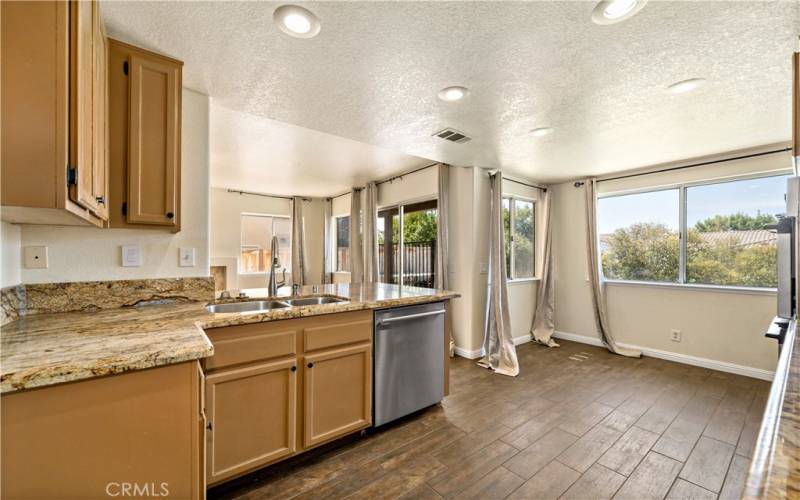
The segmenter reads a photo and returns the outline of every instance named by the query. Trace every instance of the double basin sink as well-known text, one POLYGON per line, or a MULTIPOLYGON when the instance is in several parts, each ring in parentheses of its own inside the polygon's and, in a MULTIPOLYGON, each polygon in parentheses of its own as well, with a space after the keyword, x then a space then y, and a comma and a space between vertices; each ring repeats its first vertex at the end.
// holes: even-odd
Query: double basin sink
POLYGON ((332 296, 313 296, 311 297, 306 297, 266 300, 261 300, 215 304, 211 304, 205 307, 210 313, 239 313, 262 312, 277 309, 344 302, 348 299, 332 296))

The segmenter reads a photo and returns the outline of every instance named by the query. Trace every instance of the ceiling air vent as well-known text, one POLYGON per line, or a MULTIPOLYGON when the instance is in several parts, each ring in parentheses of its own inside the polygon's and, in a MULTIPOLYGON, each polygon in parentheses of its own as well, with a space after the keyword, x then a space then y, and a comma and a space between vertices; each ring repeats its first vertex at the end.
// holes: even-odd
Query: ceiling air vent
POLYGON ((431 135, 447 140, 451 142, 460 143, 468 142, 472 139, 463 133, 451 128, 446 128, 431 135))

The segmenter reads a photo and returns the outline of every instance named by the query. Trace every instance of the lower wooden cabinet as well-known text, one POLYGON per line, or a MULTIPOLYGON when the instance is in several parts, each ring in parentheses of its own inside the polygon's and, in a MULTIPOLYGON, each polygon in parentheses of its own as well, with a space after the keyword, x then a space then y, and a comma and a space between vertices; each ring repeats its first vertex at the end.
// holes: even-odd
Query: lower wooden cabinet
POLYGON ((207 376, 206 382, 207 452, 207 475, 209 483, 214 483, 295 453, 296 406, 296 360, 290 359, 222 371, 207 376))
POLYGON ((304 377, 304 447, 310 447, 363 428, 371 423, 372 359, 372 345, 368 343, 346 348, 329 350, 305 356, 304 377))
POLYGON ((205 409, 207 421, 207 485, 214 485, 371 426, 372 356, 373 311, 357 311, 303 318, 210 329, 206 331, 215 348, 215 355, 204 360, 206 371, 205 409))

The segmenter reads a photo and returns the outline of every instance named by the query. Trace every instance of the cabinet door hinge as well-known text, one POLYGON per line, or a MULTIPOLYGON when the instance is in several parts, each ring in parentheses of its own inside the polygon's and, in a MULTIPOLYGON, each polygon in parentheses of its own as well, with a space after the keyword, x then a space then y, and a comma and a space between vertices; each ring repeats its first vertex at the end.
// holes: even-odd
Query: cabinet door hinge
POLYGON ((77 179, 78 173, 76 168, 67 166, 67 184, 70 185, 77 185, 77 179))
POLYGON ((126 75, 130 74, 129 73, 129 65, 128 61, 125 61, 123 64, 123 73, 126 75))
POLYGON ((127 202, 123 202, 122 205, 121 209, 122 215, 127 216, 128 209, 127 208, 127 202))
POLYGON ((213 423, 212 421, 208 421, 206 426, 207 430, 212 431, 213 431, 213 423))

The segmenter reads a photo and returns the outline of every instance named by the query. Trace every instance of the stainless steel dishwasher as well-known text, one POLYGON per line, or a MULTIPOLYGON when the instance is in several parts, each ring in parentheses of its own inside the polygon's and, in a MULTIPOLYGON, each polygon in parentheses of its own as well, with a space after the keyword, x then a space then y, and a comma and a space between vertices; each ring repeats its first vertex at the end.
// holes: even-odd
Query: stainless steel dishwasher
POLYGON ((373 405, 374 403, 373 426, 379 426, 441 401, 444 396, 444 304, 439 302, 376 311, 375 317, 373 405))

